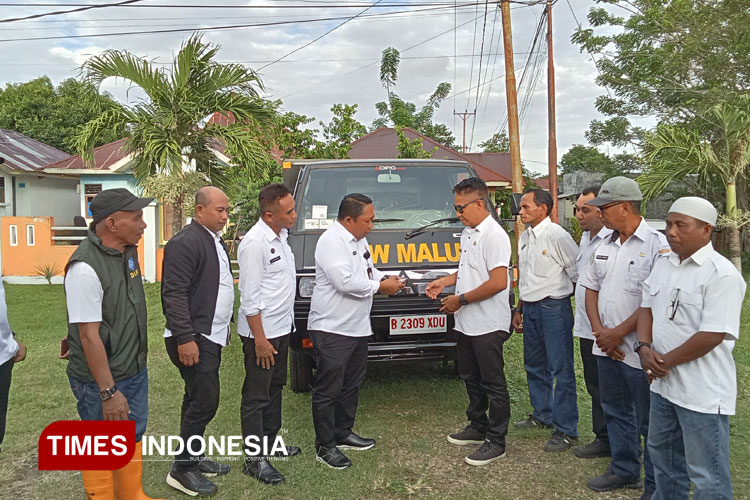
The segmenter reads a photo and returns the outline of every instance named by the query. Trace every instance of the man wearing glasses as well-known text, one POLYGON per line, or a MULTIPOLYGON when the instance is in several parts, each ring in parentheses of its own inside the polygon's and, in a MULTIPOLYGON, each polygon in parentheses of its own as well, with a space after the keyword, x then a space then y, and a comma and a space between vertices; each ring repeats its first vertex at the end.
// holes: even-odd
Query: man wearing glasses
POLYGON ((372 228, 375 215, 372 199, 362 194, 356 193, 345 196, 340 204, 337 219, 320 237, 315 250, 316 282, 312 297, 308 323, 308 332, 313 342, 317 369, 312 394, 312 413, 316 436, 316 459, 332 468, 343 469, 353 465, 340 449, 368 450, 375 445, 375 439, 359 437, 353 430, 358 403, 359 387, 365 376, 368 350, 368 338, 372 333, 370 314, 373 297, 376 293, 394 294, 405 286, 396 276, 386 276, 373 266, 366 237, 372 228))
POLYGON ((643 287, 641 311, 638 321, 638 353, 647 377, 651 382, 651 410, 648 450, 653 462, 656 490, 651 500, 688 498, 692 481, 695 499, 731 499, 733 494, 729 464, 729 415, 734 415, 737 390, 735 364, 731 353, 739 334, 740 316, 746 285, 740 273, 732 263, 712 248, 711 237, 718 215, 712 204, 701 198, 684 196, 673 203, 666 220, 667 239, 674 253, 665 259, 659 259, 643 287))
POLYGON ((466 415, 470 422, 462 431, 450 434, 447 438, 450 443, 461 446, 479 444, 478 448, 464 459, 467 464, 477 466, 486 465, 505 456, 505 442, 510 416, 509 396, 504 373, 503 344, 510 336, 511 319, 508 292, 508 268, 511 255, 510 240, 505 232, 490 214, 485 203, 488 193, 487 187, 481 179, 474 177, 462 181, 454 187, 454 207, 465 227, 461 235, 461 253, 458 271, 433 281, 426 287, 426 295, 435 300, 445 287, 455 285, 455 294, 443 298, 441 312, 454 313, 457 344, 458 374, 465 383, 469 399, 466 415))
POLYGON ((520 219, 530 226, 521 234, 518 250, 520 274, 519 281, 520 302, 512 317, 515 330, 524 332, 524 360, 533 412, 526 420, 516 423, 514 427, 534 429, 553 428, 552 435, 543 448, 548 452, 561 452, 573 446, 577 441, 578 415, 573 353, 573 314, 570 296, 578 277, 576 262, 578 247, 568 232, 548 218, 553 209, 553 199, 547 191, 533 190, 522 196, 520 219))
POLYGON ((586 288, 585 305, 596 343, 592 350, 598 357, 598 365, 601 403, 606 419, 612 460, 606 472, 588 481, 588 486, 595 491, 608 491, 620 488, 640 489, 643 485, 641 481, 640 436, 644 439, 643 459, 645 486, 641 499, 648 500, 654 490, 653 469, 646 444, 649 421, 649 386, 634 344, 637 339, 636 329, 643 282, 648 276, 659 258, 667 256, 671 251, 663 234, 650 227, 641 216, 640 208, 643 197, 636 181, 626 177, 614 177, 603 184, 597 197, 586 203, 590 206, 599 207, 605 225, 615 231, 595 250, 593 261, 578 285, 586 288))
MULTIPOLYGON (((586 389, 591 398, 592 414, 592 427, 595 437, 594 441, 578 447, 574 450, 575 455, 580 458, 610 457, 610 449, 606 421, 600 402, 600 395, 597 356, 592 353, 595 340, 585 306, 586 287, 578 286, 575 291, 575 322, 573 335, 579 338, 580 354, 583 367, 583 373, 586 389)), ((599 191, 599 186, 585 188, 575 203, 574 212, 580 228, 584 231, 581 237, 577 265, 579 276, 585 276, 587 270, 594 259, 594 252, 599 245, 612 234, 612 230, 603 226, 602 216, 598 208, 585 204, 597 196, 599 191)))

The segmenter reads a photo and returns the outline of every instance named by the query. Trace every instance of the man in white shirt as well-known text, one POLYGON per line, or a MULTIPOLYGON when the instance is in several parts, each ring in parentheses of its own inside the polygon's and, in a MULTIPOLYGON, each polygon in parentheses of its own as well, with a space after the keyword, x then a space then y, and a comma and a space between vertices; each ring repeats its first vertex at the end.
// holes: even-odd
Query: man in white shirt
POLYGON ((668 258, 659 259, 643 287, 641 310, 638 320, 638 354, 647 377, 651 380, 651 399, 648 450, 653 462, 656 489, 651 500, 688 499, 692 481, 695 500, 727 500, 733 497, 729 457, 729 415, 734 415, 737 390, 736 370, 732 352, 739 335, 741 309, 747 286, 743 277, 732 263, 713 249, 710 238, 717 218, 716 209, 705 199, 687 196, 674 201, 666 220, 666 235, 673 252, 668 258))
POLYGON ((578 277, 576 265, 578 248, 568 231, 548 219, 553 207, 552 195, 542 190, 533 190, 522 196, 520 219, 529 226, 520 237, 518 250, 520 302, 513 316, 513 327, 524 334, 524 359, 533 413, 525 420, 514 424, 518 428, 555 428, 552 434, 543 449, 549 452, 561 452, 574 445, 578 438, 578 415, 573 353, 573 314, 570 296, 574 290, 574 284, 578 277))
POLYGON ((461 236, 461 253, 458 271, 433 281, 426 287, 426 295, 435 300, 445 287, 455 285, 455 294, 443 298, 441 312, 454 313, 457 344, 457 360, 459 376, 465 383, 469 400, 466 415, 470 422, 462 431, 451 434, 447 438, 450 443, 462 446, 474 444, 481 445, 464 459, 467 464, 476 466, 485 465, 505 456, 505 443, 510 415, 510 403, 504 371, 503 344, 510 336, 510 307, 508 293, 508 268, 511 255, 510 240, 505 232, 487 210, 488 189, 480 178, 467 178, 454 187, 454 207, 462 223, 466 226, 461 236))
MULTIPOLYGON (((597 356, 592 351, 595 338, 591 329, 591 325, 586 312, 585 299, 586 287, 578 286, 575 291, 575 321, 573 335, 579 338, 580 352, 586 389, 592 400, 592 429, 596 438, 592 442, 574 449, 574 454, 580 458, 610 457, 610 449, 606 421, 600 402, 597 356)), ((576 202, 574 213, 580 228, 584 230, 580 242, 580 248, 577 260, 577 267, 579 276, 585 276, 587 270, 593 259, 593 252, 604 239, 608 238, 612 235, 612 230, 603 226, 601 214, 597 208, 585 204, 598 195, 599 186, 595 186, 584 189, 576 202)))
POLYGON ((206 459, 204 455, 196 455, 186 446, 192 436, 203 436, 206 426, 214 417, 219 405, 219 372, 222 348, 227 345, 234 305, 234 284, 228 251, 221 237, 221 233, 228 219, 229 202, 222 190, 212 186, 204 186, 197 191, 195 197, 195 215, 192 222, 171 238, 165 247, 163 265, 162 288, 162 307, 166 319, 165 342, 168 355, 185 382, 185 392, 181 409, 180 436, 186 445, 183 452, 177 455, 167 478, 167 484, 189 495, 214 494, 219 489, 205 477, 229 473, 229 466, 206 459))
MULTIPOLYGON (((257 223, 247 232, 238 248, 240 305, 237 329, 243 344, 245 371, 240 411, 243 438, 267 439, 269 446, 274 442, 281 425, 282 391, 287 379, 287 363, 290 333, 293 329, 296 271, 294 255, 287 242, 288 232, 296 220, 295 201, 289 189, 282 184, 271 184, 261 189, 258 199, 261 216, 257 223)), ((285 481, 284 476, 264 457, 247 457, 243 472, 265 484, 277 485, 285 481)), ((295 446, 287 446, 287 456, 297 455, 302 450, 295 446)))
POLYGON ((396 276, 386 277, 374 266, 366 237, 372 228, 375 215, 372 200, 364 195, 356 193, 345 196, 339 207, 337 219, 321 236, 315 248, 316 282, 312 297, 307 330, 313 342, 317 369, 312 394, 312 411, 316 437, 316 459, 332 468, 343 469, 351 466, 351 462, 339 449, 367 450, 374 446, 376 440, 358 436, 353 430, 357 408, 359 387, 365 376, 368 351, 368 337, 372 334, 370 313, 373 297, 376 293, 394 294, 405 286, 396 276))
POLYGON ((589 480, 587 486, 596 491, 608 491, 620 488, 642 488, 640 451, 642 435, 644 441, 643 464, 645 483, 642 499, 647 500, 654 490, 653 470, 646 444, 649 421, 649 394, 648 383, 632 344, 637 340, 636 326, 643 282, 650 273, 657 260, 671 252, 663 235, 649 226, 640 214, 642 194, 635 180, 625 177, 613 177, 603 184, 597 197, 586 204, 599 208, 605 225, 614 230, 611 237, 602 242, 594 252, 594 260, 578 284, 586 288, 586 309, 596 341, 593 351, 598 359, 601 404, 606 416, 612 460, 606 472, 589 480))
POLYGON ((11 330, 8 321, 8 314, 5 296, 4 286, 0 277, 0 446, 2 444, 5 434, 9 392, 14 364, 23 361, 26 355, 26 346, 15 339, 15 334, 11 330))

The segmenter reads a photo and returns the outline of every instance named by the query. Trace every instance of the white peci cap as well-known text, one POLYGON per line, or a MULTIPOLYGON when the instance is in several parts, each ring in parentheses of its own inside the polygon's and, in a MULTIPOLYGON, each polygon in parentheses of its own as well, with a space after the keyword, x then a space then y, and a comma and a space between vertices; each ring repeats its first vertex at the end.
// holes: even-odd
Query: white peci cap
POLYGON ((708 201, 699 197, 682 197, 675 201, 671 206, 669 210, 670 213, 677 213, 689 216, 715 226, 717 219, 717 209, 708 201))

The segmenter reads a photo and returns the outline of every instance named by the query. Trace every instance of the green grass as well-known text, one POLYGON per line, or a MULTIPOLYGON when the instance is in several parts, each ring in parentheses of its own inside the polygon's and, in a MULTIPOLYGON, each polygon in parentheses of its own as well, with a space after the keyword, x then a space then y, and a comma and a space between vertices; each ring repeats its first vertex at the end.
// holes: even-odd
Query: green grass
MULTIPOLYGON (((243 475, 237 465, 229 475, 215 480, 220 489, 217 499, 286 498, 401 498, 405 497, 495 499, 636 499, 641 492, 631 491, 596 494, 585 488, 585 480, 606 470, 607 459, 579 460, 570 452, 550 455, 541 451, 549 432, 509 430, 507 458, 484 468, 471 468, 461 461, 468 450, 447 444, 444 435, 463 427, 467 394, 451 368, 438 363, 417 365, 371 365, 361 391, 356 431, 379 440, 373 451, 349 453, 355 466, 345 471, 332 470, 314 461, 310 395, 284 391, 283 435, 287 443, 303 446, 303 455, 275 464, 287 477, 286 485, 268 488, 243 475)), ((11 499, 55 500, 84 498, 78 472, 41 472, 36 469, 36 446, 41 430, 52 421, 77 418, 74 398, 67 384, 64 361, 58 360, 59 342, 66 332, 63 287, 6 285, 10 323, 29 348, 27 360, 14 369, 6 436, 0 461, 0 497, 11 499)), ((167 357, 161 336, 164 324, 156 285, 148 285, 150 341, 150 417, 148 433, 152 435, 174 435, 178 428, 181 379, 167 357)), ((748 306, 743 312, 743 332, 734 352, 738 367, 739 389, 737 416, 731 418, 732 473, 737 498, 750 498, 750 484, 747 472, 750 462, 750 332, 747 327, 750 315, 748 306)), ((221 370, 221 408, 206 432, 216 435, 238 435, 240 391, 244 373, 240 343, 237 339, 225 350, 221 370)), ((505 346, 506 370, 511 397, 512 421, 523 419, 530 410, 522 358, 522 338, 515 334, 505 346)), ((187 498, 164 484, 169 462, 146 462, 143 480, 148 493, 155 498, 187 498)), ((581 441, 591 440, 590 405, 577 361, 581 441)))

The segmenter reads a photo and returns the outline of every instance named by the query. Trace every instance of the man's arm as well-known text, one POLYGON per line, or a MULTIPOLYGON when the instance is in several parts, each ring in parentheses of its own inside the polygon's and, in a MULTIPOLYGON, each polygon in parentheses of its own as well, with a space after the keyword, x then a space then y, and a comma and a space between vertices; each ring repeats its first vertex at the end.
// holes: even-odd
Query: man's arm
POLYGON ((579 280, 577 265, 577 258, 579 249, 575 242, 567 231, 563 230, 563 235, 555 240, 555 250, 561 266, 572 282, 575 283, 579 280))
POLYGON ((685 342, 671 351, 663 355, 663 366, 667 369, 692 361, 706 355, 719 345, 720 345, 725 338, 725 332, 712 332, 698 331, 685 342))
MULTIPOLYGON (((506 288, 507 284, 507 267, 498 267, 489 271, 489 279, 476 288, 463 294, 469 303, 481 301, 498 293, 506 288)), ((460 299, 460 295, 452 295, 442 299, 442 305, 440 312, 454 313, 461 308, 460 299)))
POLYGON ((189 248, 181 241, 172 240, 166 245, 164 255, 161 293, 163 310, 166 320, 166 326, 170 331, 178 345, 178 355, 181 363, 185 366, 193 366, 199 362, 199 349, 195 340, 189 308, 189 294, 194 277, 197 273, 197 260, 193 249, 189 248))
POLYGON ((262 280, 264 275, 265 259, 261 242, 248 240, 246 244, 240 246, 238 253, 238 261, 240 270, 239 279, 239 286, 242 308, 246 315, 246 320, 253 335, 255 346, 256 364, 268 370, 275 362, 274 355, 278 353, 266 337, 262 322, 262 310, 266 307, 260 294, 262 280))
MULTIPOLYGON (((93 323, 78 323, 81 344, 86 361, 98 387, 101 391, 115 386, 108 363, 106 351, 99 334, 100 322, 93 323)), ((103 420, 127 420, 129 411, 127 399, 120 391, 116 391, 112 397, 102 402, 103 420)))
POLYGON ((443 276, 434 280, 427 285, 425 289, 426 295, 432 299, 435 300, 445 287, 452 286, 456 284, 457 278, 457 271, 448 275, 443 276))
MULTIPOLYGON (((597 345, 611 358, 617 360, 622 360, 626 357, 624 353, 619 347, 621 342, 621 338, 612 345, 607 344, 608 349, 605 349, 599 341, 603 332, 611 334, 611 330, 604 328, 601 322, 598 307, 598 298, 599 294, 598 290, 587 288, 585 298, 586 313, 592 326, 592 330, 593 334, 596 338, 597 345)), ((608 336, 607 340, 612 340, 608 336)))
POLYGON ((337 248, 317 249, 315 255, 316 264, 320 266, 327 274, 333 286, 340 292, 348 294, 358 298, 367 298, 377 293, 380 288, 380 282, 376 280, 371 280, 365 275, 363 276, 359 273, 355 273, 350 261, 347 248, 342 245, 344 252, 337 248))

